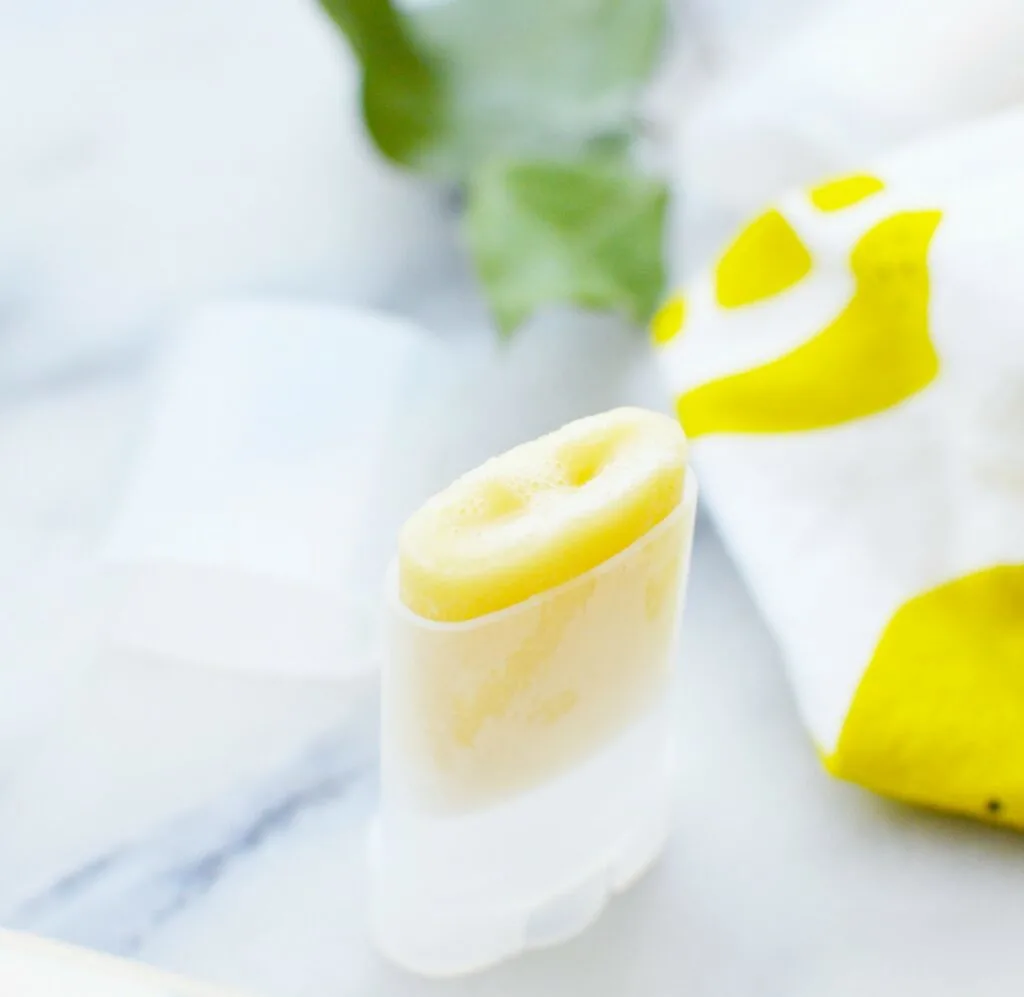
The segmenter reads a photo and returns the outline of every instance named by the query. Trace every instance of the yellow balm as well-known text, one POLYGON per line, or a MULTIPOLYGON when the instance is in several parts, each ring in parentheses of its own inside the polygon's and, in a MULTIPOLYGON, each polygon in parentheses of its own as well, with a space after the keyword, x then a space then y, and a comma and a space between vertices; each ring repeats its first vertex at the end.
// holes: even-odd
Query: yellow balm
POLYGON ((402 530, 399 545, 399 586, 402 603, 415 614, 431 620, 447 622, 467 621, 510 606, 575 578, 628 547, 669 514, 679 504, 683 491, 688 446, 679 425, 669 417, 640 409, 624 408, 573 422, 554 433, 515 448, 463 476, 414 514, 402 530))

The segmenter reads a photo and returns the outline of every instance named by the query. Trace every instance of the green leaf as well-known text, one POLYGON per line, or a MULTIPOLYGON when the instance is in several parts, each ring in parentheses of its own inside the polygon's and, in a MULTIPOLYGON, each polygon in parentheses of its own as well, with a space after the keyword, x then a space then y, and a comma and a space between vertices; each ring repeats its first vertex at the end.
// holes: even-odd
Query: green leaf
POLYGON ((411 25, 399 15, 388 0, 321 0, 323 7, 345 34, 363 69, 362 102, 367 127, 381 151, 395 162, 412 165, 432 147, 443 130, 444 110, 441 75, 423 53, 411 34, 411 25))
POLYGON ((634 106, 658 55, 664 28, 664 0, 440 0, 402 12, 389 0, 319 0, 348 38, 363 68, 363 110, 368 129, 382 152, 395 161, 469 187, 468 229, 470 248, 500 329, 507 335, 541 304, 570 301, 588 308, 621 309, 638 321, 649 318, 663 287, 662 238, 667 195, 663 185, 632 174, 626 164, 635 129, 634 106))
POLYGON ((363 104, 368 127, 381 150, 395 161, 461 182, 479 165, 496 156, 574 159, 597 143, 627 140, 632 131, 635 100, 657 58, 664 26, 664 0, 441 0, 401 13, 390 0, 320 0, 324 7, 347 36, 363 68, 363 104))
POLYGON ((662 252, 668 192, 662 183, 636 175, 602 158, 576 163, 496 160, 479 169, 471 181, 466 225, 471 250, 500 331, 507 336, 541 304, 569 301, 586 308, 623 311, 637 322, 649 319, 663 291, 665 279, 662 252))

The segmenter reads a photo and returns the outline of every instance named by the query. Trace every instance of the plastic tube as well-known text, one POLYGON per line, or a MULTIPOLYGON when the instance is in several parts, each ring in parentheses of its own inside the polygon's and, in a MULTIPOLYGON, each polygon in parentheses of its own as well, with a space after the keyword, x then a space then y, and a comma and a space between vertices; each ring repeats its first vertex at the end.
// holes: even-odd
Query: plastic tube
POLYGON ((679 619, 687 574, 697 496, 696 479, 688 470, 682 499, 676 510, 627 549, 567 583, 504 610, 462 623, 439 623, 416 616, 399 601, 394 570, 389 583, 389 653, 382 676, 382 807, 371 838, 372 926, 381 950, 406 968, 428 975, 453 975, 473 971, 524 950, 561 941, 583 929, 602 909, 609 895, 628 886, 659 854, 668 831, 675 735, 671 701, 679 619))

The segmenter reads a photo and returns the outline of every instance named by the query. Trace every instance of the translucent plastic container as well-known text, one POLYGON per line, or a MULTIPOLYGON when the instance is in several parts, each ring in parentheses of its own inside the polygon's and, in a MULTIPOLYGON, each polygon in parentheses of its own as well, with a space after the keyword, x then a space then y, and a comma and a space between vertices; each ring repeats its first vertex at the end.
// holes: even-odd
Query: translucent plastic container
POLYGON ((361 309, 255 300, 212 304, 200 310, 178 331, 160 369, 151 416, 125 496, 112 521, 103 551, 104 643, 180 663, 275 675, 335 679, 352 677, 378 667, 375 629, 379 607, 374 597, 386 572, 392 535, 416 502, 416 486, 402 477, 420 441, 391 427, 419 409, 416 386, 439 366, 436 348, 426 331, 388 315, 361 309))
POLYGON ((627 887, 656 859, 667 837, 671 807, 675 729, 670 703, 677 657, 676 646, 696 509, 697 481, 690 471, 677 509, 628 548, 577 578, 507 609, 462 623, 439 623, 416 616, 399 601, 395 570, 389 580, 389 653, 382 675, 382 806, 371 837, 371 918, 376 941, 385 954, 413 972, 442 976, 474 971, 530 948, 558 943, 580 932, 599 914, 610 895, 627 887))

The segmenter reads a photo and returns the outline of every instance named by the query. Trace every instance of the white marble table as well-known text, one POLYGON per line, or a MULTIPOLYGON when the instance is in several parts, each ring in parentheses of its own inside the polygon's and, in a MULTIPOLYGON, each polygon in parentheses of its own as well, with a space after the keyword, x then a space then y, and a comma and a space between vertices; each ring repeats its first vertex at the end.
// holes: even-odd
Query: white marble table
POLYGON ((363 918, 363 837, 375 798, 374 681, 349 686, 249 677, 121 656, 89 660, 86 623, 61 609, 56 586, 88 549, 115 495, 147 384, 144 363, 134 372, 117 370, 7 406, 0 419, 3 466, 19 468, 2 482, 5 631, 3 687, 4 780, 0 789, 0 922, 276 997, 431 993, 500 994, 773 994, 954 993, 1012 987, 1021 972, 1015 957, 1024 920, 1024 850, 1015 835, 886 804, 831 781, 820 771, 798 724, 775 649, 731 564, 706 520, 698 534, 683 648, 686 679, 679 707, 683 762, 677 797, 678 824, 669 852, 648 878, 610 908, 586 935, 559 950, 533 954, 476 978, 444 984, 418 981, 382 963, 368 943, 363 918))
MULTIPOLYGON (((1015 835, 880 802, 824 776, 800 727, 773 643, 708 522, 699 525, 685 628, 683 694, 678 705, 682 747, 675 834, 663 862, 580 939, 467 980, 439 983, 416 980, 383 963, 368 944, 364 922, 362 841, 375 798, 375 681, 347 685, 247 677, 153 660, 94 654, 89 615, 79 600, 91 553, 121 490, 148 397, 152 350, 168 312, 206 291, 199 279, 178 287, 117 245, 108 267, 64 251, 97 245, 102 226, 84 208, 44 245, 36 284, 3 267, 18 256, 0 234, 0 323, 14 323, 15 347, 0 378, 0 926, 22 928, 274 997, 324 997, 431 994, 746 997, 1019 992, 1024 973, 1018 953, 1024 926, 1024 846, 1015 835), (108 308, 70 292, 126 284, 137 291, 108 308)), ((480 322, 435 205, 402 189, 417 226, 408 239, 394 218, 364 259, 350 235, 335 237, 308 197, 290 207, 310 225, 312 249, 284 259, 261 257, 244 226, 246 204, 229 220, 244 273, 224 268, 233 244, 225 235, 224 257, 206 258, 224 289, 244 286, 351 298, 356 287, 442 330, 480 322), (334 282, 330 264, 337 254, 351 267, 334 282), (390 262, 396 253, 412 260, 400 276, 390 262)), ((82 148, 56 145, 47 170, 31 174, 34 196, 64 180, 79 197, 82 148)), ((97 132, 116 169, 145 175, 159 158, 146 143, 125 160, 117 129, 97 132)), ((602 382, 555 417, 620 400, 619 389, 602 382)), ((325 204, 342 219, 359 199, 331 200, 335 178, 317 174, 325 204)), ((605 329, 591 341, 615 363, 625 334, 605 329)), ((180 218, 171 210, 136 238, 165 235, 180 218)), ((290 231, 269 223, 257 235, 269 245, 290 231)), ((10 198, 30 232, 31 200, 10 198)), ((200 224, 189 236, 198 253, 208 232, 200 224)), ((206 205, 218 202, 214 183, 201 191, 206 205)), ((526 344, 516 363, 539 363, 526 344)), ((397 196, 387 180, 372 197, 397 196)), ((0 185, 23 173, 0 170, 0 185)))

